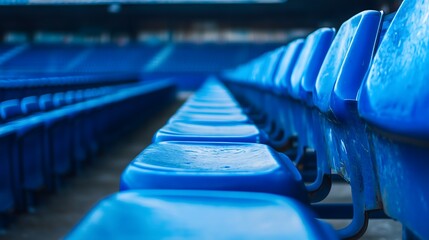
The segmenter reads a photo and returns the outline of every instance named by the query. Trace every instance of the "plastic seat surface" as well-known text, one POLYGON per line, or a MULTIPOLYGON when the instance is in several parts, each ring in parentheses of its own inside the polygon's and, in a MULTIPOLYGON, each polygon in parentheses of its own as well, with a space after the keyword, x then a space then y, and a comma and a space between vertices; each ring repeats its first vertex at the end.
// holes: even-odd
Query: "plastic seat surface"
POLYGON ((222 125, 223 124, 211 125, 199 124, 193 123, 175 122, 167 124, 163 127, 154 135, 153 140, 154 142, 169 141, 198 141, 243 142, 247 142, 258 143, 264 141, 260 132, 254 124, 236 124, 232 125, 228 124, 222 125))
POLYGON ((21 100, 21 107, 23 114, 28 115, 35 113, 40 111, 40 108, 39 103, 37 97, 33 96, 29 96, 31 97, 26 97, 21 100))
POLYGON ((13 100, 8 100, 0 103, 0 114, 3 121, 10 121, 18 118, 23 116, 23 114, 20 105, 20 101, 16 99, 11 99, 13 100))
POLYGON ((278 68, 274 77, 274 87, 273 92, 274 90, 277 94, 284 95, 288 95, 292 91, 291 86, 291 76, 297 60, 304 44, 306 40, 302 39, 298 39, 288 44, 284 54, 280 60, 278 68))
POLYGON ((221 108, 236 107, 240 107, 239 104, 231 101, 223 101, 225 102, 217 101, 219 102, 213 101, 207 101, 203 102, 201 101, 197 101, 189 100, 183 105, 186 106, 193 107, 212 108, 216 108, 223 107, 221 108))
POLYGON ((171 117, 169 121, 169 123, 180 121, 181 122, 191 123, 210 124, 239 124, 246 123, 250 122, 250 119, 245 115, 240 113, 238 114, 227 114, 205 113, 200 113, 202 114, 194 113, 177 113, 171 117))
POLYGON ((274 195, 255 193, 233 192, 185 191, 170 191, 130 191, 118 193, 109 197, 102 201, 88 213, 86 217, 70 232, 66 239, 89 239, 93 238, 114 239, 122 238, 133 239, 258 239, 338 239, 330 227, 316 220, 310 211, 302 205, 291 199, 274 195))
POLYGON ((428 205, 429 193, 427 182, 427 178, 429 171, 429 113, 428 109, 429 99, 429 89, 428 85, 429 73, 428 67, 429 61, 429 0, 406 0, 401 5, 383 39, 374 58, 367 80, 363 83, 358 103, 359 114, 367 121, 372 153, 375 157, 375 163, 381 191, 381 197, 386 213, 393 218, 398 220, 409 230, 422 239, 429 239, 429 209, 428 205))
POLYGON ((364 124, 357 114, 357 94, 367 72, 374 53, 379 36, 382 17, 382 12, 369 10, 359 13, 342 24, 334 40, 322 66, 314 88, 313 101, 318 109, 313 109, 313 140, 317 150, 317 154, 319 170, 328 174, 333 171, 340 175, 352 185, 352 189, 361 189, 359 193, 365 202, 360 203, 356 200, 354 204, 362 209, 372 210, 381 208, 379 201, 379 190, 371 155, 369 151, 369 144, 364 124), (324 170, 319 167, 324 166, 328 168, 324 170))
POLYGON ((212 107, 208 108, 195 106, 191 106, 183 105, 178 111, 178 112, 193 113, 201 113, 206 114, 204 113, 221 114, 238 114, 243 112, 242 108, 238 107, 212 107))
POLYGON ((212 190, 247 191, 272 193, 290 196, 306 202, 306 192, 302 181, 299 172, 286 156, 278 153, 267 146, 262 144, 244 143, 166 142, 152 144, 140 153, 126 169, 122 175, 121 182, 121 189, 189 189, 212 190))
POLYGON ((39 108, 43 111, 49 111, 55 108, 53 101, 53 99, 52 94, 45 94, 39 97, 39 108))
POLYGON ((312 93, 316 79, 319 73, 320 68, 329 49, 335 34, 335 30, 330 28, 321 28, 308 36, 302 49, 291 76, 291 90, 290 94, 293 98, 302 100, 311 105, 312 103, 312 93))
POLYGON ((427 85, 428 74, 427 65, 429 57, 429 42, 427 38, 429 35, 429 28, 427 27, 428 5, 428 1, 419 0, 407 0, 403 4, 393 20, 391 28, 387 32, 385 38, 380 45, 379 52, 374 59, 373 66, 369 72, 368 79, 362 90, 359 102, 359 112, 365 119, 380 128, 392 132, 429 140, 429 113, 426 108, 429 102, 429 89, 427 85), (382 81, 382 79, 389 79, 389 81, 382 81), (383 88, 383 93, 379 92, 383 88))
MULTIPOLYGON (((369 10, 359 13, 344 23, 339 30, 326 56, 315 84, 313 95, 314 104, 318 107, 321 112, 326 113, 332 111, 337 118, 345 118, 350 112, 348 109, 353 107, 346 105, 357 101, 357 93, 367 72, 374 53, 381 22, 382 16, 381 12, 369 10)), ((354 106, 354 113, 357 110, 354 106)))

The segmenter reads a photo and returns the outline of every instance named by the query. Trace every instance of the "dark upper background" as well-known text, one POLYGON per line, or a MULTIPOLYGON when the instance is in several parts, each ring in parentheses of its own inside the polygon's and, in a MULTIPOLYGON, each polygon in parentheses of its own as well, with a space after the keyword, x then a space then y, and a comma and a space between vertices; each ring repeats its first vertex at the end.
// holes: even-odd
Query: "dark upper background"
POLYGON ((8 5, 0 6, 0 32, 4 34, 9 31, 21 31, 25 32, 40 31, 85 32, 93 33, 99 31, 107 31, 111 33, 125 33, 133 36, 143 29, 190 29, 197 23, 208 23, 212 28, 214 24, 217 29, 222 28, 269 29, 307 29, 311 30, 323 26, 338 27, 344 20, 363 10, 369 9, 382 10, 388 13, 395 10, 398 3, 390 0, 289 0, 285 2, 261 3, 252 2, 244 3, 188 3, 184 4, 176 3, 163 3, 159 4, 149 3, 109 4, 104 3, 88 4, 46 4, 54 1, 44 0, 43 4, 30 4, 17 0, 14 5, 8 5))

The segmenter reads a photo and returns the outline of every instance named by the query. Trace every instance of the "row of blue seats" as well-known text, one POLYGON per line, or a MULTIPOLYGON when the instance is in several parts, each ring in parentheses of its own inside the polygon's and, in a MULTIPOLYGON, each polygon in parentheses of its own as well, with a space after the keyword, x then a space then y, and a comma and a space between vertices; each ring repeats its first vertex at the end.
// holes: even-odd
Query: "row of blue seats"
POLYGON ((64 176, 78 172, 84 162, 92 158, 104 147, 132 128, 164 106, 174 100, 175 88, 172 81, 162 81, 101 88, 83 91, 70 91, 65 93, 48 94, 37 97, 28 97, 21 100, 9 100, 0 104, 1 115, 8 120, 0 126, 0 146, 2 154, 0 164, 0 215, 13 211, 27 211, 33 207, 35 194, 43 190, 56 191, 64 176), (155 109, 151 107, 151 102, 157 102, 161 108, 155 109), (16 116, 28 114, 19 118, 7 119, 16 116), (69 94, 69 98, 64 97, 69 94))
POLYGON ((268 137, 269 144, 278 148, 289 144, 292 139, 297 139, 295 161, 298 165, 308 149, 315 150, 317 158, 317 177, 314 183, 306 187, 312 191, 322 188, 324 179, 333 172, 342 176, 351 184, 356 215, 382 208, 390 217, 400 221, 406 229, 422 238, 429 238, 429 233, 424 223, 428 221, 426 205, 429 200, 429 189, 425 186, 424 177, 427 173, 427 121, 428 113, 423 106, 427 104, 428 89, 423 84, 429 73, 420 66, 427 63, 428 29, 415 22, 426 22, 427 1, 404 1, 396 16, 386 16, 381 23, 375 12, 354 17, 342 26, 334 39, 332 29, 320 29, 305 39, 299 39, 282 48, 273 51, 224 75, 236 96, 242 100, 242 104, 252 106, 253 112, 265 113, 263 117, 257 115, 258 125, 268 137))
POLYGON ((1 45, 5 48, 4 52, 0 50, 0 59, 0 72, 13 73, 19 72, 24 73, 38 73, 42 72, 47 73, 102 73, 109 72, 113 73, 122 72, 130 72, 135 73, 139 72, 142 66, 146 64, 162 49, 163 45, 129 44, 122 45, 112 44, 41 44, 1 45), (119 61, 117 60, 126 57, 128 61, 119 61))
POLYGON ((262 53, 278 46, 278 44, 234 44, 230 43, 220 44, 169 43, 165 44, 141 44, 129 43, 124 45, 110 44, 42 44, 0 45, 0 70, 3 74, 30 73, 103 73, 108 72, 115 73, 132 73, 136 74, 141 71, 150 72, 212 72, 231 67, 253 58, 262 53), (209 61, 205 58, 208 54, 219 61, 209 61), (117 61, 125 57, 128 61, 117 61), (233 53, 234 57, 226 57, 233 53))
POLYGON ((302 147, 309 146, 316 151, 318 173, 315 183, 305 186, 298 170, 287 156, 262 143, 271 144, 271 136, 260 129, 244 114, 249 110, 240 106, 229 90, 216 80, 209 80, 155 135, 152 143, 126 169, 121 178, 121 192, 102 201, 73 229, 67 238, 74 239, 101 237, 106 238, 132 237, 137 238, 259 238, 327 239, 359 237, 365 230, 368 218, 373 211, 384 210, 385 214, 403 223, 406 237, 428 238, 428 208, 429 192, 424 180, 427 173, 428 112, 425 106, 429 92, 423 84, 429 72, 425 70, 429 32, 427 13, 429 2, 425 0, 405 0, 384 35, 382 29, 382 13, 375 11, 365 11, 345 22, 336 35, 333 29, 319 29, 304 40, 298 40, 245 67, 225 73, 223 77, 236 95, 245 92, 245 86, 257 71, 262 73, 250 83, 260 91, 273 88, 277 74, 284 87, 282 94, 287 104, 279 108, 289 112, 281 127, 286 131, 291 128, 296 129, 291 136, 297 136, 302 147), (334 232, 330 226, 316 219, 312 209, 322 218, 342 218, 341 205, 315 204, 324 198, 329 191, 322 183, 332 172, 339 175, 351 184, 353 203, 351 224, 334 232), (404 88, 411 93, 404 96, 404 88))
POLYGON ((0 102, 0 110, 1 122, 7 122, 21 118, 39 112, 45 112, 50 111, 63 106, 72 104, 98 97, 105 95, 126 86, 121 85, 116 87, 109 87, 91 88, 73 91, 61 92, 44 94, 40 96, 31 96, 25 97, 21 99, 12 99, 0 102))
POLYGON ((218 122, 208 117, 229 113, 241 115, 240 107, 225 87, 215 79, 211 79, 190 99, 182 106, 166 125, 154 135, 153 143, 135 158, 122 174, 120 186, 122 192, 108 198, 97 205, 66 238, 71 239, 82 239, 98 237, 112 239, 121 237, 154 239, 175 238, 208 239, 213 238, 230 239, 287 238, 302 239, 337 238, 330 226, 318 221, 304 204, 309 204, 305 188, 298 171, 286 156, 265 145, 256 143, 259 140, 249 138, 247 142, 232 138, 223 138, 229 134, 241 135, 234 128, 234 124, 218 122), (212 131, 189 131, 183 130, 181 136, 165 129, 181 129, 183 124, 193 125, 197 128, 210 127, 212 131), (188 115, 202 116, 207 114, 207 120, 194 118, 183 119, 188 115), (233 133, 222 128, 232 126, 233 133), (128 223, 126 227, 120 223, 126 219, 128 223), (294 228, 287 228, 288 224, 294 228))
POLYGON ((36 74, 32 73, 25 74, 21 73, 15 73, 8 75, 3 73, 0 82, 0 101, 17 98, 22 98, 27 96, 49 94, 47 93, 75 90, 86 88, 107 86, 108 85, 121 85, 129 83, 134 83, 138 81, 137 75, 116 73, 118 74, 56 74, 40 73, 36 74))

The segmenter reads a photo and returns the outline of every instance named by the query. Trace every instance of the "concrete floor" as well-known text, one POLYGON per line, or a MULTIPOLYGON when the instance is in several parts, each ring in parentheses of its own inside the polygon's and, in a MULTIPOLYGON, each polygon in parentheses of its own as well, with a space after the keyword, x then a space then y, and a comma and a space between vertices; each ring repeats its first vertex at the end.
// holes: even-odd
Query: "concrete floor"
MULTIPOLYGON (((79 221, 89 209, 101 199, 108 195, 117 191, 121 173, 128 163, 150 143, 152 135, 159 129, 176 110, 181 103, 178 103, 165 110, 155 118, 150 120, 137 130, 122 139, 108 151, 100 155, 95 164, 86 168, 79 176, 69 179, 59 193, 45 197, 34 213, 28 214, 22 214, 16 217, 13 222, 8 231, 0 235, 0 239, 15 239, 19 240, 34 239, 60 239, 79 221)), ((372 220, 366 233, 362 239, 401 239, 401 225, 391 220, 372 220)), ((343 202, 349 201, 350 197, 349 186, 342 184, 336 184, 333 188, 332 193, 329 197, 328 201, 343 202)), ((345 225, 348 221, 331 220, 330 222, 336 227, 340 227, 345 225)))

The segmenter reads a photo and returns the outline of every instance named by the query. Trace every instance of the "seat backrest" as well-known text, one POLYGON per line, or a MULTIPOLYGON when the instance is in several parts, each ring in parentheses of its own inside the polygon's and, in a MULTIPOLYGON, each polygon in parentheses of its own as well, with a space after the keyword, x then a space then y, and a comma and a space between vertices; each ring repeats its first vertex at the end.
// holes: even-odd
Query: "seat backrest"
POLYGON ((44 94, 39 97, 39 106, 42 111, 49 111, 54 109, 55 107, 53 103, 53 98, 52 94, 44 94))
POLYGON ((75 93, 74 96, 76 102, 80 102, 84 99, 84 95, 83 90, 78 90, 73 93, 75 93))
POLYGON ((360 116, 368 123, 368 130, 371 146, 370 150, 375 159, 377 174, 382 195, 382 200, 386 213, 393 218, 401 222, 405 228, 421 239, 429 239, 429 209, 428 205, 429 193, 427 182, 427 177, 429 173, 429 84, 429 0, 404 0, 379 46, 366 80, 362 86, 358 100, 358 108, 360 116))
POLYGON ((257 80, 258 80, 260 86, 264 88, 271 88, 273 85, 273 81, 274 77, 279 65, 280 60, 281 60, 286 48, 285 47, 282 47, 278 48, 273 51, 263 59, 262 64, 262 68, 263 70, 257 80))
POLYGON ((306 38, 305 43, 296 64, 291 77, 291 90, 290 95, 294 98, 303 100, 310 104, 312 103, 312 97, 311 97, 315 82, 322 64, 328 51, 335 34, 335 30, 331 28, 322 28, 312 33, 306 38))
POLYGON ((36 96, 29 96, 31 97, 26 97, 21 100, 21 107, 23 114, 28 115, 35 113, 40 111, 40 108, 38 100, 36 96))
POLYGON ((64 96, 65 103, 69 105, 74 103, 75 101, 75 92, 73 91, 67 91, 64 96))
POLYGON ((347 111, 344 103, 349 100, 356 101, 357 93, 368 70, 369 65, 372 59, 379 31, 382 13, 378 11, 365 11, 356 15, 342 24, 328 52, 321 68, 315 84, 313 95, 313 101, 320 111, 325 113, 332 111, 336 117, 347 116, 347 111))
POLYGON ((429 73, 429 29, 428 24, 429 1, 418 1, 413 0, 404 2, 394 19, 384 39, 381 43, 366 82, 362 87, 359 103, 359 111, 362 117, 373 125, 390 132, 429 140, 429 113, 428 109, 429 99, 429 89, 428 85, 429 73))
POLYGON ((53 96, 53 103, 55 108, 61 107, 65 105, 66 105, 65 96, 66 95, 62 92, 58 92, 60 93, 55 93, 53 96))
POLYGON ((297 60, 304 44, 305 40, 303 39, 297 39, 288 44, 285 48, 284 53, 279 61, 277 70, 274 77, 274 89, 278 94, 287 95, 291 90, 291 76, 297 60))
POLYGON ((7 100, 3 102, 0 103, 0 113, 1 117, 4 122, 7 121, 15 120, 16 119, 23 116, 22 109, 21 111, 20 101, 16 99, 10 99, 12 100, 7 100))
POLYGON ((359 223, 359 216, 365 216, 365 211, 382 209, 379 199, 380 193, 372 162, 372 158, 368 151, 369 147, 364 124, 360 121, 356 111, 356 95, 371 62, 380 31, 382 13, 378 11, 365 11, 356 15, 342 24, 327 54, 315 84, 313 96, 313 102, 318 109, 314 111, 312 128, 317 140, 316 154, 317 153, 318 168, 325 167, 324 172, 329 173, 333 172, 345 179, 351 186, 354 210, 354 221, 359 223), (319 161, 325 160, 327 164, 319 161), (354 101, 354 105, 348 103, 354 101))

